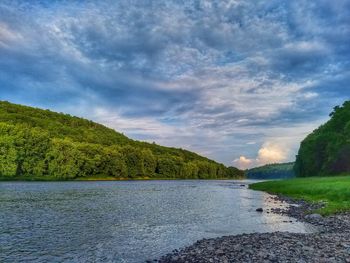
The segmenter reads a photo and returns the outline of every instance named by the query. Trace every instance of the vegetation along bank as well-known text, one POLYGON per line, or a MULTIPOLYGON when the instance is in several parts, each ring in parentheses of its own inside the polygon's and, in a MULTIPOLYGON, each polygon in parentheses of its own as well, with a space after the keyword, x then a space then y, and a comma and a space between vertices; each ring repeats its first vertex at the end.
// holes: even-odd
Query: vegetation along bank
POLYGON ((0 180, 51 180, 86 179, 153 179, 157 178, 168 179, 229 179, 240 178, 244 176, 244 172, 234 167, 228 167, 192 152, 186 150, 160 146, 154 143, 150 143, 133 140, 120 133, 95 122, 65 114, 0 101, 0 180))

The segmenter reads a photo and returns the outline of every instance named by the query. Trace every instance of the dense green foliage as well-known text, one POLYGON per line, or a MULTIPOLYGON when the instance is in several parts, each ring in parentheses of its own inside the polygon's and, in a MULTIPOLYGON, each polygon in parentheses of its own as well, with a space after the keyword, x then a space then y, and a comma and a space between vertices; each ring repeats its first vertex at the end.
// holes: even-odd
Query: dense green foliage
POLYGON ((122 134, 97 123, 65 114, 18 105, 0 101, 0 176, 4 179, 12 178, 68 179, 77 179, 98 177, 103 178, 122 178, 126 179, 141 178, 204 178, 237 178, 243 176, 243 172, 235 168, 225 166, 186 150, 166 147, 148 143, 131 140, 122 134))
POLYGON ((258 183, 250 185, 250 189, 266 191, 275 194, 281 194, 296 198, 313 202, 314 201, 326 201, 326 206, 318 211, 316 212, 326 215, 346 211, 350 211, 350 176, 333 176, 331 177, 317 177, 299 178, 277 181, 270 181, 258 183))
POLYGON ((301 177, 308 176, 316 176, 333 175, 350 172, 350 101, 346 101, 340 108, 339 106, 335 107, 333 112, 330 114, 331 118, 328 122, 321 126, 303 140, 300 147, 296 160, 294 168, 296 175, 301 177))
POLYGON ((293 168, 294 164, 292 161, 291 163, 269 164, 263 166, 250 169, 245 172, 247 178, 252 179, 270 179, 287 178, 291 178, 295 176, 294 173, 293 168))

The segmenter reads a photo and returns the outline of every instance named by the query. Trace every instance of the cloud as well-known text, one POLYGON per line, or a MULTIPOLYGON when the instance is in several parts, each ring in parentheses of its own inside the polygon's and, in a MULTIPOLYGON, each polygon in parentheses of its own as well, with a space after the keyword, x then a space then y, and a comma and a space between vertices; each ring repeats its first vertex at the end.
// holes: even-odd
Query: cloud
MULTIPOLYGON (((259 140, 251 145, 251 150, 248 155, 240 155, 239 158, 236 158, 230 163, 242 169, 248 169, 254 167, 261 166, 266 164, 287 162, 295 160, 295 156, 299 148, 299 144, 307 135, 313 131, 314 127, 317 127, 326 121, 328 117, 324 117, 316 122, 311 122, 308 124, 302 124, 294 125, 292 129, 283 126, 273 127, 269 129, 268 133, 263 136, 263 140, 259 140)), ((246 147, 242 149, 246 152, 246 147)))
POLYGON ((250 168, 256 161, 256 160, 249 159, 244 156, 241 156, 237 159, 236 159, 233 161, 234 165, 241 169, 245 170, 246 169, 250 168))
POLYGON ((279 163, 286 161, 288 156, 288 151, 289 149, 282 146, 278 144, 269 142, 267 142, 259 149, 257 157, 254 159, 250 159, 244 156, 240 156, 239 158, 234 160, 233 163, 235 165, 241 169, 246 169, 251 168, 255 166, 261 166, 266 164, 279 163))
POLYGON ((165 145, 187 148, 229 165, 241 156, 250 156, 252 165, 280 160, 292 160, 303 137, 324 121, 333 107, 349 97, 350 47, 350 3, 344 0, 310 2, 278 0, 267 1, 177 1, 169 0, 160 2, 148 1, 109 0, 95 1, 16 1, 4 0, 0 4, 0 98, 16 102, 71 113, 101 122, 120 131, 133 138, 156 142, 165 145))
POLYGON ((257 159, 259 163, 259 164, 263 164, 281 162, 285 161, 287 157, 286 149, 283 149, 283 147, 277 144, 269 143, 265 143, 261 149, 259 150, 257 159))

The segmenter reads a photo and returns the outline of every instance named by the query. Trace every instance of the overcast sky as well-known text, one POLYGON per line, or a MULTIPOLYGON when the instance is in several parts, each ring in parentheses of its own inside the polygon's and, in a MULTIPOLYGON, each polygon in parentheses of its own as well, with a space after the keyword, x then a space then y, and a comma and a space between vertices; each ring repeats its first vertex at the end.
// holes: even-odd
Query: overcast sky
POLYGON ((155 142, 162 145, 186 148, 226 164, 245 168, 272 162, 293 161, 302 138, 329 118, 331 109, 350 97, 350 0, 320 0, 316 1, 294 0, 273 0, 163 1, 76 1, 34 1, 1 0, 0 5, 0 99, 60 111, 94 120, 122 132, 131 138, 155 142))

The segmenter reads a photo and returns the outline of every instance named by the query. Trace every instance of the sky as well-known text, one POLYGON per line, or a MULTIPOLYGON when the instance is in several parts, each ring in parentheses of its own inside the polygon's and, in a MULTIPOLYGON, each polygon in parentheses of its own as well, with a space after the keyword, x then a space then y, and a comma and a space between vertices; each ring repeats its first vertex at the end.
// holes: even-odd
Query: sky
POLYGON ((125 0, 114 1, 2 0, 0 4, 0 99, 8 101, 67 113, 90 119, 122 132, 131 138, 188 149, 228 165, 233 165, 244 169, 269 163, 293 161, 303 138, 328 119, 333 107, 342 103, 350 98, 350 0, 318 0, 314 1, 296 0, 214 0, 210 1, 172 0, 159 1, 125 0))

